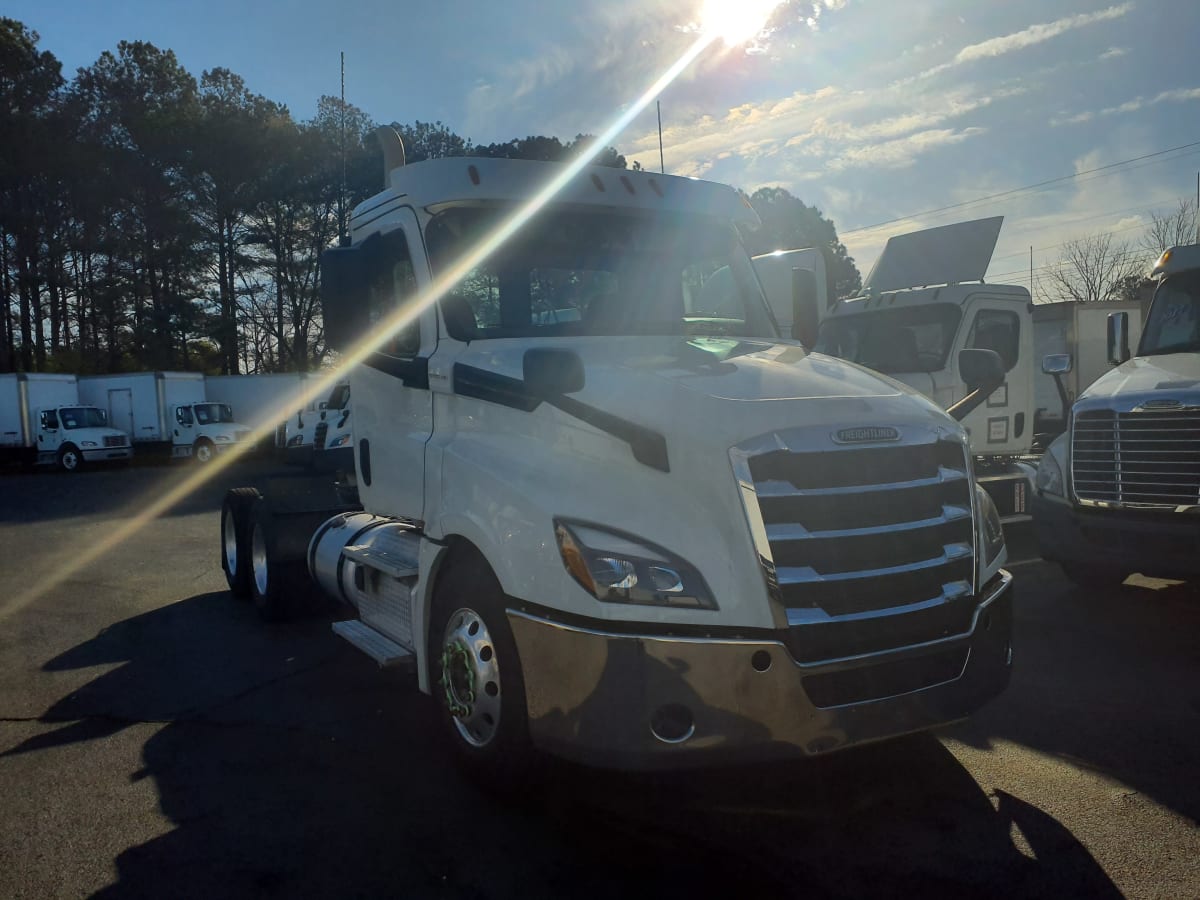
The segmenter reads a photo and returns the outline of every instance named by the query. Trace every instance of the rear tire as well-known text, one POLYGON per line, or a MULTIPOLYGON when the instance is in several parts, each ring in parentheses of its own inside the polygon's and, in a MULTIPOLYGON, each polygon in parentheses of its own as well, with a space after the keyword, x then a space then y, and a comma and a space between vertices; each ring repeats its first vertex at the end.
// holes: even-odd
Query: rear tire
POLYGON ((531 753, 523 677, 517 648, 504 610, 505 597, 497 579, 481 556, 472 549, 449 561, 434 590, 429 637, 429 667, 432 693, 437 704, 443 733, 453 753, 469 776, 486 789, 508 793, 524 785, 528 778, 531 753))
POLYGON ((241 487, 227 491, 222 507, 221 520, 221 564, 231 592, 234 597, 244 600, 250 598, 252 574, 250 555, 250 535, 249 518, 251 509, 255 502, 261 499, 260 491, 251 487, 241 487))
POLYGON ((59 450, 57 456, 57 463, 60 470, 69 473, 74 473, 83 469, 84 461, 81 451, 72 444, 68 444, 63 445, 59 450))

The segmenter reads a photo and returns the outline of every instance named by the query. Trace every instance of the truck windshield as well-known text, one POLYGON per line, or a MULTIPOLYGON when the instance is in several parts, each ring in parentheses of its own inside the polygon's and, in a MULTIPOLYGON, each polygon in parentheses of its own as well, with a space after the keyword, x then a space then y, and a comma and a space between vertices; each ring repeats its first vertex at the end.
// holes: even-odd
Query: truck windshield
MULTIPOLYGON (((533 336, 671 334, 778 338, 778 331, 735 229, 709 220, 664 214, 644 215, 555 210, 540 215, 480 266, 468 272, 440 301, 452 336, 461 340, 533 336)), ((456 207, 436 215, 426 233, 435 275, 449 268, 499 221, 500 211, 456 207)))
POLYGON ((62 408, 59 413, 61 422, 64 429, 105 427, 107 423, 105 414, 99 409, 91 407, 79 407, 75 408, 62 408))
POLYGON ((216 403, 200 403, 193 406, 196 422, 202 424, 232 423, 234 421, 232 409, 229 405, 216 403))
POLYGON ((880 372, 891 374, 938 371, 944 367, 961 319, 961 310, 957 305, 942 303, 929 305, 893 308, 832 318, 822 323, 816 351, 851 361, 880 372))
POLYGON ((1158 288, 1144 329, 1138 354, 1143 356, 1200 351, 1200 273, 1188 273, 1167 278, 1158 288))

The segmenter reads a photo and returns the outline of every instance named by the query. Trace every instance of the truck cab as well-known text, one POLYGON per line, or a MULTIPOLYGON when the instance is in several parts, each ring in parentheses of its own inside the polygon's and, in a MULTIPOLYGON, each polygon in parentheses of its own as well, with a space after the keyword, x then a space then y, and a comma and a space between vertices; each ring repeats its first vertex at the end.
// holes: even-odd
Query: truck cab
MULTIPOLYGON (((1071 580, 1086 586, 1121 583, 1130 573, 1194 579, 1200 570, 1200 244, 1169 248, 1156 263, 1151 276, 1159 281, 1135 352, 1130 352, 1128 311, 1108 316, 1108 355, 1113 368, 1086 389, 1072 405, 1067 432, 1051 443, 1038 469, 1033 511, 1035 531, 1043 557, 1060 563, 1071 580)), ((1046 370, 1062 371, 1070 359, 1047 357, 1046 370)))
POLYGON ((133 454, 128 435, 109 426, 107 414, 104 410, 94 407, 75 404, 35 410, 37 436, 37 460, 39 464, 57 464, 63 471, 75 472, 86 463, 106 461, 128 460, 133 454))
POLYGON ((305 541, 297 533, 313 510, 275 512, 271 497, 231 492, 222 515, 222 561, 232 590, 247 593, 269 619, 286 611, 289 560, 305 568, 323 590, 355 611, 334 629, 383 665, 407 658, 438 707, 442 727, 459 760, 485 777, 501 778, 529 746, 602 765, 639 768, 812 755, 928 727, 969 714, 1004 688, 1010 668, 1011 593, 1003 535, 993 503, 975 484, 965 431, 937 406, 908 387, 781 337, 734 224, 757 222, 752 209, 728 186, 641 172, 497 159, 438 159, 407 165, 387 149, 386 190, 354 210, 350 246, 327 250, 321 265, 326 335, 351 361, 352 451, 361 509, 332 510, 305 541))
POLYGON ((211 461, 214 457, 245 440, 251 430, 235 421, 233 408, 228 404, 209 401, 172 405, 168 411, 172 424, 174 455, 190 455, 202 464, 211 461))

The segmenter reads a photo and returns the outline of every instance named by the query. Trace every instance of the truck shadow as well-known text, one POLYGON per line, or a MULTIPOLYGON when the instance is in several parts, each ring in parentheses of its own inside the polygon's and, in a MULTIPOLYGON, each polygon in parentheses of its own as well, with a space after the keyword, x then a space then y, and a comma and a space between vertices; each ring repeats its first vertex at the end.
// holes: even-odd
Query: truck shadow
POLYGON ((329 635, 329 617, 268 629, 228 594, 209 592, 124 620, 44 664, 49 672, 115 665, 47 708, 41 721, 58 728, 29 739, 4 755, 26 754, 161 723, 142 747, 143 768, 117 777, 154 780, 170 831, 118 854, 115 881, 101 896, 294 896, 535 897, 747 894, 758 889, 788 896, 908 895, 919 890, 1005 897, 1056 893, 1116 896, 1115 889, 1079 842, 1052 817, 1014 796, 985 790, 933 737, 918 737, 796 764, 648 776, 596 771, 542 760, 539 789, 517 803, 496 799, 462 780, 439 741, 432 706, 401 673, 383 672, 329 635))
MULTIPOLYGON (((131 466, 94 466, 77 473, 66 474, 52 471, 24 473, 14 471, 0 481, 0 523, 25 523, 91 516, 107 518, 133 516, 152 501, 180 488, 203 471, 195 464, 187 461, 168 464, 139 464, 131 466)), ((281 466, 268 459, 250 458, 213 474, 210 479, 196 485, 171 506, 165 515, 186 515, 220 510, 225 491, 230 487, 240 485, 258 485, 271 478, 313 479, 306 470, 281 466)))
POLYGON ((1019 744, 1108 776, 1140 794, 1195 821, 1200 821, 1200 786, 1191 775, 1200 738, 1200 644, 1200 596, 1191 584, 1155 590, 1129 586, 1094 592, 1073 586, 1053 563, 1038 563, 1022 569, 1017 583, 1013 680, 1007 692, 967 723, 946 731, 955 740, 988 751, 998 740, 1019 744))

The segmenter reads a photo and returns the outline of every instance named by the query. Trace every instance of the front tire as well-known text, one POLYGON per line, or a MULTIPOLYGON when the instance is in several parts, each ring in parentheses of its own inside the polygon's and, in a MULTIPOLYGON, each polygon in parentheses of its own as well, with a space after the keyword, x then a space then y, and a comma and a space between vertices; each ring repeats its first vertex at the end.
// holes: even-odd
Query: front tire
POLYGON ((229 489, 223 502, 221 517, 221 564, 231 592, 238 599, 248 599, 251 595, 251 582, 253 578, 250 555, 250 527, 249 520, 251 508, 261 497, 257 489, 250 487, 229 489))
POLYGON ((531 752, 523 677, 518 652, 504 610, 504 594, 494 574, 477 553, 463 553, 448 562, 446 571, 435 588, 429 637, 429 662, 432 692, 437 703, 442 730, 455 756, 468 774, 486 788, 507 791, 525 781, 531 752))
POLYGON ((202 438, 197 440, 193 448, 193 456, 197 462, 202 465, 206 465, 214 459, 216 454, 215 447, 211 441, 206 438, 202 438))
POLYGON ((57 463, 60 470, 69 473, 79 472, 83 467, 84 463, 81 451, 72 444, 64 444, 59 450, 57 456, 57 463))

